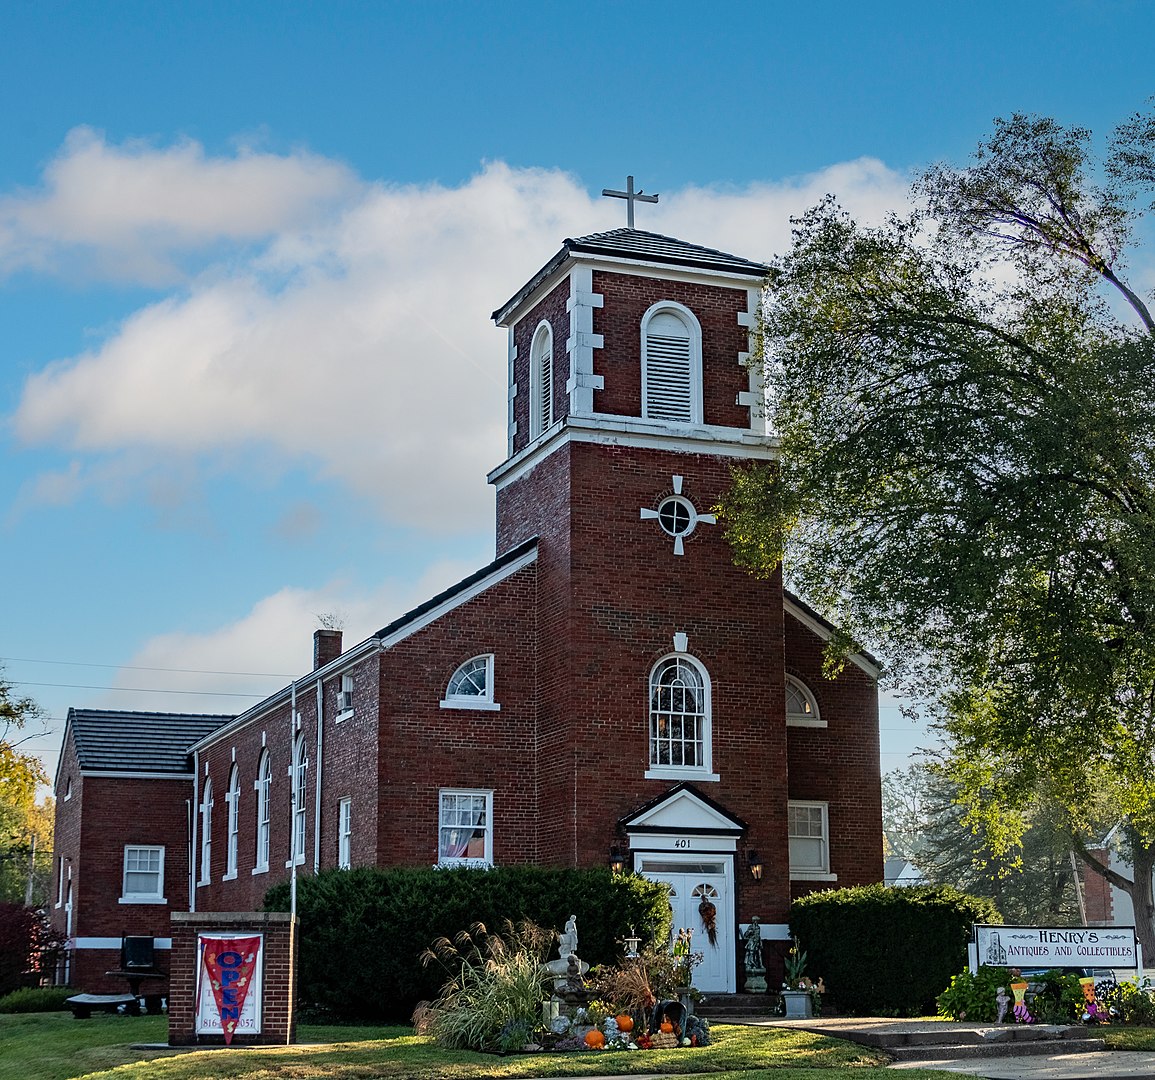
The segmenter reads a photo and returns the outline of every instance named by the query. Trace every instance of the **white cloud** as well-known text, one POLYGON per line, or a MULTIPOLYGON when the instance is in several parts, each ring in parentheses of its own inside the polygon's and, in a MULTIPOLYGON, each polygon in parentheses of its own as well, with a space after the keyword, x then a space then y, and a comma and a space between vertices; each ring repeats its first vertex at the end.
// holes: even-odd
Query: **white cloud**
MULTIPOLYGON (((482 475, 505 455, 505 335, 493 328, 488 316, 555 252, 564 237, 616 227, 622 216, 620 203, 593 197, 565 172, 490 164, 460 187, 361 184, 324 159, 246 154, 211 160, 193 143, 171 149, 111 148, 87 133, 70 141, 47 175, 43 215, 57 231, 41 229, 46 264, 77 243, 91 244, 101 257, 167 260, 178 241, 230 240, 226 255, 214 250, 186 286, 129 316, 95 349, 51 364, 27 380, 12 426, 23 442, 62 448, 82 459, 118 463, 42 484, 43 497, 58 499, 88 478, 153 474, 167 462, 227 459, 241 469, 253 451, 307 468, 371 501, 392 523, 442 530, 484 528, 493 509, 482 475), (108 199, 79 197, 87 170, 97 177, 131 175, 139 169, 140 215, 133 217, 131 202, 117 202, 111 225, 104 220, 108 199), (187 219, 161 192, 185 192, 209 183, 215 199, 195 201, 187 219), (267 214, 254 213, 253 198, 265 182, 274 189, 267 214)), ((905 200, 906 181, 877 162, 864 159, 779 185, 663 192, 660 205, 641 207, 639 225, 755 258, 766 258, 789 243, 789 219, 832 189, 857 216, 876 219, 905 200)), ((33 207, 35 197, 7 201, 33 207)))
POLYGON ((157 635, 141 646, 112 679, 116 687, 147 688, 153 692, 109 691, 95 707, 141 709, 162 711, 239 713, 312 668, 312 635, 324 613, 339 612, 343 622, 343 644, 346 649, 364 640, 392 620, 478 568, 461 562, 439 561, 414 580, 390 579, 370 591, 339 580, 315 589, 285 588, 256 602, 241 618, 203 633, 175 632, 157 635))
POLYGON ((281 156, 244 149, 229 158, 208 158, 199 144, 186 140, 164 150, 139 142, 110 147, 99 132, 83 127, 70 132, 59 155, 45 169, 43 190, 0 198, 0 273, 26 267, 44 271, 64 269, 72 276, 82 271, 147 284, 169 283, 181 277, 176 258, 182 253, 224 241, 254 241, 325 216, 336 201, 354 197, 360 183, 343 164, 304 152, 281 156))

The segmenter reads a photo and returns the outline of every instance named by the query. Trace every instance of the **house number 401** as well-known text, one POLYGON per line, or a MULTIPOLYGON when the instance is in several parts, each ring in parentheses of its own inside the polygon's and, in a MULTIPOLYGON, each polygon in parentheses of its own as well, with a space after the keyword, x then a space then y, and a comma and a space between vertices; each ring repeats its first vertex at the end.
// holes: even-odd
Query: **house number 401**
POLYGON ((674 849, 688 849, 690 845, 689 840, 684 838, 674 839, 674 849))

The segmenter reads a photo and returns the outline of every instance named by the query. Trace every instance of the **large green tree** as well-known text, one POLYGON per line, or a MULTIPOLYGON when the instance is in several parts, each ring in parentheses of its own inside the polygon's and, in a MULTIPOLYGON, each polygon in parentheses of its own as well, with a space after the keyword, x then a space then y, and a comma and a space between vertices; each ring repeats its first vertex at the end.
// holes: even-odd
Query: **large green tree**
POLYGON ((10 683, 0 677, 0 901, 25 902, 38 906, 46 903, 51 864, 53 811, 51 798, 38 802, 38 789, 49 780, 38 757, 21 749, 22 744, 41 731, 29 731, 28 725, 40 719, 39 709, 32 699, 18 695, 10 683))
POLYGON ((981 821, 977 829, 968 827, 956 784, 929 762, 918 762, 882 775, 884 837, 888 851, 912 862, 929 884, 953 886, 963 892, 991 899, 1007 922, 1021 924, 1061 924, 1081 917, 1072 845, 1063 808, 1037 798, 1022 814, 1026 827, 1022 837, 1021 852, 993 851, 981 821))
POLYGON ((722 510, 740 563, 770 574, 783 558, 791 584, 859 641, 884 654, 897 681, 922 698, 943 728, 953 755, 948 774, 995 852, 1013 849, 1023 837, 1025 808, 1041 795, 1061 806, 1073 837, 1083 836, 1092 803, 1106 797, 1123 824, 1135 868, 1133 881, 1097 867, 1132 895, 1145 950, 1155 949, 1151 878, 1155 855, 1155 325, 1140 286, 1129 283, 1124 261, 1148 221, 1155 184, 1155 114, 1138 114, 1117 128, 1099 159, 1090 132, 1021 114, 999 122, 967 168, 935 166, 915 184, 916 209, 879 227, 861 227, 827 200, 797 221, 791 250, 773 264, 761 325, 768 365, 768 409, 783 446, 780 465, 740 472, 722 510))

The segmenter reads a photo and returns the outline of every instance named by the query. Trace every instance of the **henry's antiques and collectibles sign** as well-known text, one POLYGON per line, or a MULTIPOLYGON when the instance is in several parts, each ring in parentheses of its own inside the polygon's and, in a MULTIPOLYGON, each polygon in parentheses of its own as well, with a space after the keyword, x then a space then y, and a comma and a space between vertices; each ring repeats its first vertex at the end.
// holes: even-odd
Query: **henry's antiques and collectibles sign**
POLYGON ((1134 927, 1030 927, 975 924, 974 943, 977 965, 1022 968, 1100 967, 1105 968, 1138 967, 1139 959, 1134 927))

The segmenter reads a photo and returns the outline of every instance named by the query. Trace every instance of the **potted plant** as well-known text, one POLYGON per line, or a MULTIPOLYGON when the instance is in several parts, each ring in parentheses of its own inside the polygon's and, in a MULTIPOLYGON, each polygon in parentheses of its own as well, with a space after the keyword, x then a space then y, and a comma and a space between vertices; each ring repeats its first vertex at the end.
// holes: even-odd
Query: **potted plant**
POLYGON ((785 959, 785 979, 781 992, 785 1008, 786 1019, 809 1019, 815 1015, 815 995, 821 991, 805 974, 807 954, 801 950, 796 937, 785 959))

